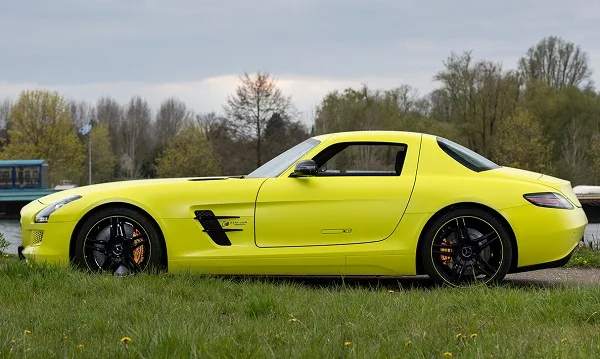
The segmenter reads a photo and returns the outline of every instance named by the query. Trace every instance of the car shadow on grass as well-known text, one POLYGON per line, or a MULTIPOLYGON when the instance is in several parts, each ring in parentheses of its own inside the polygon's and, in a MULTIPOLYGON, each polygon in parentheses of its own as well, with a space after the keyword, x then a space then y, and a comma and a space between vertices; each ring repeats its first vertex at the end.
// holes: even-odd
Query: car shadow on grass
MULTIPOLYGON (((224 276, 232 281, 254 281, 272 284, 287 284, 298 285, 310 288, 319 289, 323 288, 330 289, 339 289, 343 288, 352 289, 363 289, 395 291, 410 290, 426 290, 438 288, 445 288, 449 290, 456 289, 449 287, 444 287, 437 284, 427 276, 423 275, 417 276, 391 277, 303 277, 259 276, 224 276)), ((556 280, 538 280, 507 277, 495 286, 501 288, 534 290, 560 288, 571 285, 568 283, 556 280)))

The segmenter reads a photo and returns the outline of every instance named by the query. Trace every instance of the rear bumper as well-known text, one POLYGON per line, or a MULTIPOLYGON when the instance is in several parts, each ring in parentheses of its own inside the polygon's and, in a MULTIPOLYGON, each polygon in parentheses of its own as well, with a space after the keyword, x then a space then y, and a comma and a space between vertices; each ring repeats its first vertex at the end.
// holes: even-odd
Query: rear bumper
POLYGON ((576 249, 575 247, 567 256, 558 260, 550 262, 527 266, 518 267, 513 269, 508 272, 510 273, 516 273, 532 271, 546 269, 562 267, 568 263, 576 249))
POLYGON ((583 209, 577 207, 571 210, 536 207, 532 205, 527 205, 507 209, 502 213, 512 227, 517 242, 517 263, 513 270, 517 270, 534 266, 559 266, 561 262, 567 263, 569 257, 583 237, 588 221, 583 209))

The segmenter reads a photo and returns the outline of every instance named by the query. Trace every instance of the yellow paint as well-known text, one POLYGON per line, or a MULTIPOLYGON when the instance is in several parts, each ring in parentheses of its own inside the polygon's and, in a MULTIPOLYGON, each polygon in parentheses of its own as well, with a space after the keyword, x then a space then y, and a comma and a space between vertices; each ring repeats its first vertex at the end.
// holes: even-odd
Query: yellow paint
POLYGON ((310 159, 325 148, 336 143, 350 141, 372 141, 408 143, 407 157, 401 176, 379 177, 290 177, 295 162, 277 178, 224 178, 192 182, 188 178, 127 181, 81 187, 52 194, 25 206, 21 213, 24 254, 28 259, 67 264, 73 230, 84 215, 98 206, 114 203, 125 203, 139 207, 154 218, 166 239, 169 272, 191 271, 210 274, 332 275, 411 275, 416 273, 416 254, 419 237, 428 220, 445 207, 458 203, 475 203, 489 207, 504 217, 510 224, 516 236, 519 266, 543 263, 563 258, 574 248, 583 235, 587 220, 568 181, 516 169, 503 168, 477 173, 462 166, 440 149, 434 136, 402 132, 373 131, 369 132, 350 132, 315 137, 322 142, 300 159, 310 159), (239 216, 239 219, 227 220, 229 228, 240 228, 244 231, 227 233, 233 245, 224 247, 215 244, 194 217, 194 210, 209 209, 219 216, 239 216), (524 193, 548 191, 561 192, 577 206, 573 211, 536 207, 523 198, 524 193), (66 205, 51 215, 48 223, 39 224, 33 223, 36 214, 47 205, 73 194, 80 194, 82 198, 66 205), (41 245, 31 246, 28 239, 33 229, 45 231, 41 245))

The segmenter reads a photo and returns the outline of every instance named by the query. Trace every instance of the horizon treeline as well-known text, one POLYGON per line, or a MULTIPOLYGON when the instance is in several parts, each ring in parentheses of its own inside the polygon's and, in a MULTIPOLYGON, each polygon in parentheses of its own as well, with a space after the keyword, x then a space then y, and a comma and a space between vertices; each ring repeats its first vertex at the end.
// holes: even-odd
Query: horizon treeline
POLYGON ((391 89, 378 89, 367 86, 335 90, 325 95, 317 107, 310 127, 301 121, 292 97, 283 93, 270 73, 244 74, 234 92, 224 99, 223 111, 199 113, 190 110, 183 101, 173 97, 164 99, 157 111, 152 111, 146 100, 136 94, 126 103, 120 103, 110 96, 101 97, 94 103, 66 99, 59 93, 46 90, 23 91, 14 103, 7 99, 0 101, 0 159, 45 159, 49 162, 51 186, 66 178, 80 185, 88 184, 88 150, 91 145, 92 183, 144 178, 247 174, 273 157, 312 135, 342 131, 367 130, 394 130, 424 132, 444 137, 462 144, 502 165, 541 172, 570 180, 574 184, 599 184, 600 164, 600 96, 591 80, 592 71, 587 54, 580 46, 556 36, 548 36, 526 50, 514 69, 507 70, 498 62, 475 58, 471 51, 450 54, 443 62, 442 70, 432 75, 438 84, 436 90, 422 96, 409 84, 401 84, 391 89))

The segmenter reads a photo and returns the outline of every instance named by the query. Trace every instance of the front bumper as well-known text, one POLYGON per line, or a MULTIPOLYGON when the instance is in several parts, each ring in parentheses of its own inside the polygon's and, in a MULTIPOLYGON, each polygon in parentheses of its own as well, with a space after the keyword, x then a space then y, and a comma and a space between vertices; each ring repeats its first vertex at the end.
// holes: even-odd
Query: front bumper
POLYGON ((34 220, 36 214, 47 206, 37 201, 32 201, 21 210, 21 231, 22 243, 18 248, 18 255, 21 260, 40 262, 59 263, 68 263, 71 238, 72 234, 77 222, 52 222, 52 218, 48 223, 35 223, 34 220))

